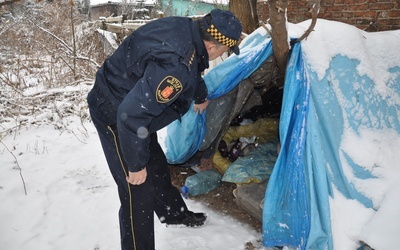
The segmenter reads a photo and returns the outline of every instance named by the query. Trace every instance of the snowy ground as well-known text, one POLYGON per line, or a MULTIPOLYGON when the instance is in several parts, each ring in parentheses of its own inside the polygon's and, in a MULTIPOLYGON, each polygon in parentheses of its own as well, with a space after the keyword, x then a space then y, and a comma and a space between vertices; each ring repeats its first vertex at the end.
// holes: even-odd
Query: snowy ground
MULTIPOLYGON (((94 127, 90 122, 82 124, 79 118, 67 114, 87 113, 83 108, 87 91, 90 86, 84 83, 78 86, 70 86, 56 90, 46 89, 25 92, 20 101, 13 91, 1 90, 1 111, 6 114, 20 113, 15 119, 30 124, 42 124, 36 127, 29 125, 11 133, 5 131, 16 126, 9 120, 0 122, 0 198, 2 202, 0 206, 0 250, 36 250, 93 249, 102 250, 119 248, 119 231, 117 215, 119 204, 114 183, 109 172, 94 127), (63 100, 67 93, 75 102, 63 100), (56 100, 52 104, 45 100, 56 100), (60 115, 66 119, 57 120, 60 115), (44 102, 32 102, 37 99, 44 102)), ((362 190, 374 203, 375 209, 367 209, 354 200, 347 200, 334 188, 335 199, 330 199, 330 212, 335 250, 351 250, 362 240, 378 250, 398 249, 400 245, 400 200, 398 196, 400 189, 400 140, 399 132, 391 127, 371 132, 361 130, 360 134, 345 134, 342 147, 361 166, 368 166, 380 178, 368 179, 362 190)), ((336 23, 319 20, 314 32, 303 43, 303 50, 311 67, 320 78, 324 76, 333 58, 338 55, 347 55, 362 62, 357 69, 359 74, 369 76, 374 82, 378 94, 385 96, 392 95, 393 109, 399 114, 399 95, 391 90, 400 83, 396 79, 387 86, 387 82, 400 68, 398 44, 400 31, 367 34, 349 26, 345 27, 336 23), (319 35, 324 39, 312 39, 314 35, 319 35)), ((194 211, 206 211, 209 215, 209 222, 202 228, 166 228, 156 220, 156 245, 158 250, 181 249, 227 250, 243 249, 246 242, 258 243, 262 236, 231 218, 213 212, 201 204, 188 200, 188 207, 194 211)), ((290 27, 301 35, 309 25, 305 23, 290 27)), ((32 77, 27 74, 27 83, 32 83, 32 77)), ((353 172, 346 172, 351 181, 353 172)), ((355 89, 359 88, 360 83, 355 83, 355 89)))
MULTIPOLYGON (((91 123, 82 124, 78 118, 69 118, 69 130, 65 131, 56 130, 53 126, 46 125, 35 128, 22 129, 15 134, 5 135, 0 144, 0 199, 3 203, 0 207, 0 248, 7 250, 44 250, 83 249, 114 250, 119 248, 119 229, 117 215, 119 204, 116 187, 108 170, 95 129, 91 123)), ((194 211, 206 211, 210 217, 205 227, 195 228, 167 228, 156 220, 156 246, 158 250, 219 249, 245 249, 245 243, 250 241, 262 249, 259 242, 261 235, 229 217, 218 214, 199 203, 187 199, 188 207, 194 211)))

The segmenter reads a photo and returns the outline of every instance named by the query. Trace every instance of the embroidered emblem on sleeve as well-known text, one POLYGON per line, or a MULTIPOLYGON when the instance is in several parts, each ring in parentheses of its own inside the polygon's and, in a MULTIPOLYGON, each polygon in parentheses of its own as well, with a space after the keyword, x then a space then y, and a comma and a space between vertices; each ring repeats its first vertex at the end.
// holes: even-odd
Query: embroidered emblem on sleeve
POLYGON ((174 98, 182 91, 183 87, 180 81, 176 78, 172 76, 167 76, 160 82, 157 88, 156 93, 157 102, 162 103, 166 103, 173 99, 174 98))

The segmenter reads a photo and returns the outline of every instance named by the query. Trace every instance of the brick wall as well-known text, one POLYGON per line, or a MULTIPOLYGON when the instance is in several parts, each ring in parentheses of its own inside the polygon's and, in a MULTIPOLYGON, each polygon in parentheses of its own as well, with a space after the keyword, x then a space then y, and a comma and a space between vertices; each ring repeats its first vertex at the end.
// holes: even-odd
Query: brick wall
MULTIPOLYGON (((339 21, 350 24, 367 31, 379 31, 400 29, 400 0, 321 0, 321 5, 318 17, 329 20, 339 21)), ((311 15, 309 11, 314 1, 300 0, 288 0, 289 4, 287 10, 288 22, 297 23, 311 18, 311 15)), ((259 1, 257 7, 259 18, 259 20, 266 21, 269 17, 269 7, 267 1, 259 1)))

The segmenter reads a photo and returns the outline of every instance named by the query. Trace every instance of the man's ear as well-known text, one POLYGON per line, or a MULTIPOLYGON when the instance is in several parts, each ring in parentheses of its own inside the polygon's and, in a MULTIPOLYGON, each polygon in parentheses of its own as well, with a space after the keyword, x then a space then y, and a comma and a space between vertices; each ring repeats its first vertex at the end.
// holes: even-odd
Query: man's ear
POLYGON ((208 41, 204 41, 205 46, 207 51, 211 50, 212 48, 216 47, 216 44, 214 42, 208 41))

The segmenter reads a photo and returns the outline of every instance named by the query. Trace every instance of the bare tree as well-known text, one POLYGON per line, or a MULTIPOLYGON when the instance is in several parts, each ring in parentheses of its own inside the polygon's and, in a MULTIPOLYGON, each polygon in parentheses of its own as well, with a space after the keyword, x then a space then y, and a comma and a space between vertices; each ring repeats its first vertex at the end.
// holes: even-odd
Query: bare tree
POLYGON ((76 60, 77 56, 76 43, 75 31, 74 14, 74 7, 75 5, 73 0, 71 0, 69 1, 70 11, 70 15, 72 39, 72 46, 73 52, 72 50, 73 56, 73 67, 72 69, 74 80, 77 80, 76 67, 76 60))
POLYGON ((287 0, 269 0, 270 19, 270 23, 272 30, 272 45, 274 53, 279 71, 278 77, 277 81, 279 86, 283 85, 286 68, 287 56, 289 52, 288 36, 286 26, 286 16, 287 4, 288 4, 287 0))
POLYGON ((44 110, 54 109, 59 117, 74 113, 87 117, 82 108, 85 104, 81 88, 75 89, 70 92, 61 90, 65 86, 80 86, 91 82, 95 73, 99 66, 99 62, 103 61, 105 56, 104 49, 97 37, 96 27, 87 22, 79 13, 76 6, 72 2, 64 1, 56 1, 52 2, 41 2, 33 4, 26 4, 22 3, 14 7, 15 14, 10 15, 4 22, 0 22, 0 83, 0 121, 5 117, 13 117, 18 124, 26 124, 32 121, 37 124, 51 120, 55 122, 60 121, 51 116, 43 116, 44 110), (67 98, 70 100, 71 106, 60 107, 55 103, 67 98), (32 120, 27 116, 39 114, 43 118, 32 120), (25 91, 28 89, 35 89, 35 91, 25 91))
POLYGON ((248 34, 254 31, 258 26, 258 18, 256 10, 256 6, 257 0, 230 0, 229 3, 229 7, 230 11, 234 13, 236 17, 240 20, 243 26, 243 32, 247 34, 248 34))

